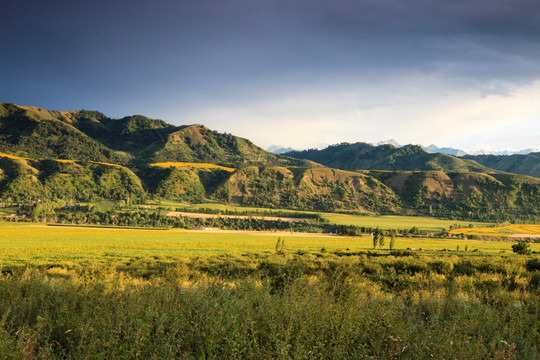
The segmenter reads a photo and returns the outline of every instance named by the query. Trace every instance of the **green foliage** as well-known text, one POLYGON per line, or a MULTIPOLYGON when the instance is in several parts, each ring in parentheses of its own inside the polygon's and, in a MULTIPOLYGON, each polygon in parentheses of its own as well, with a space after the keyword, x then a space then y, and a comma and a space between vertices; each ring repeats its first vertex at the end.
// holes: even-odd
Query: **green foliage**
POLYGON ((490 169, 471 160, 462 159, 450 155, 438 153, 428 153, 420 147, 416 145, 408 145, 400 148, 390 145, 375 146, 365 143, 343 144, 332 145, 322 150, 315 150, 295 151, 287 153, 286 155, 297 158, 311 160, 329 167, 347 170, 392 170, 403 171, 426 170, 451 171, 470 172, 468 171, 483 172, 491 172, 490 169))
POLYGON ((521 241, 517 243, 512 245, 512 248, 513 252, 522 255, 530 255, 532 252, 528 243, 521 241))
MULTIPOLYGON (((467 159, 460 159, 444 154, 429 154, 417 146, 394 147, 390 145, 375 147, 364 143, 335 145, 321 151, 313 150, 289 154, 301 158, 295 159, 266 152, 249 141, 226 133, 218 133, 201 125, 175 126, 139 115, 113 120, 96 111, 60 112, 0 103, 0 152, 34 159, 11 159, 0 156, 0 197, 28 205, 38 201, 93 201, 105 199, 124 200, 150 197, 200 203, 206 199, 247 206, 325 211, 353 211, 359 213, 425 215, 456 219, 472 219, 501 222, 507 220, 534 223, 540 221, 540 180, 522 175, 500 173, 467 159), (221 171, 153 169, 147 164, 159 161, 205 162, 232 166, 238 170, 232 174, 221 171), (346 169, 380 169, 391 171, 348 172, 322 167, 302 159, 311 159, 330 166, 346 169), (120 164, 128 167, 100 165, 92 162, 120 164), (77 160, 71 163, 59 163, 56 159, 77 160)), ((538 154, 532 154, 522 161, 529 166, 535 162, 538 154)))
POLYGON ((89 358, 111 357, 121 359, 144 358, 296 359, 301 358, 332 359, 336 358, 465 359, 534 359, 538 357, 538 288, 534 286, 535 274, 524 270, 525 259, 518 257, 502 258, 497 256, 472 258, 467 262, 469 267, 477 269, 474 277, 457 272, 453 266, 462 260, 453 256, 418 257, 414 256, 352 257, 308 252, 302 255, 248 254, 241 256, 202 257, 183 260, 151 257, 133 258, 127 262, 52 264, 40 267, 3 268, 0 281, 0 347, 5 358, 78 358, 82 354, 89 358), (509 272, 502 273, 484 265, 505 263, 509 272))

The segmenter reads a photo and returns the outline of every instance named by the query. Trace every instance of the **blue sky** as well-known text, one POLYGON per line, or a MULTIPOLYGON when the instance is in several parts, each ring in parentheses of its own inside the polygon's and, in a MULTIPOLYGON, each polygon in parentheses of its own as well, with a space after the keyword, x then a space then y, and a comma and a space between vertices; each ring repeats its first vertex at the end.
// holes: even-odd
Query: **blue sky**
POLYGON ((213 129, 246 137, 264 148, 274 144, 296 148, 319 147, 338 142, 375 141, 392 138, 401 143, 435 144, 468 150, 540 148, 540 2, 536 0, 455 0, 383 0, 359 1, 283 0, 115 1, 21 1, 4 3, 0 28, 2 78, 0 82, 0 101, 59 110, 87 109, 100 111, 112 117, 140 114, 178 124, 201 123, 213 129))

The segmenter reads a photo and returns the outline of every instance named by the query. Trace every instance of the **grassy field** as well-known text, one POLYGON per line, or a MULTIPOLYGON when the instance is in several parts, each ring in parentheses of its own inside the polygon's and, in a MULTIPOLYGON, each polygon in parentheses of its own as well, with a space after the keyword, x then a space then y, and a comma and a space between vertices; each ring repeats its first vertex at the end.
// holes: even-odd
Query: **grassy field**
MULTIPOLYGON (((56 262, 89 260, 128 259, 136 257, 160 257, 164 258, 201 256, 222 254, 237 255, 245 253, 274 253, 278 236, 285 240, 285 250, 292 253, 300 251, 320 251, 323 247, 328 251, 355 251, 372 249, 372 240, 370 236, 352 237, 313 234, 237 232, 218 231, 214 232, 178 230, 155 230, 61 227, 16 223, 0 223, 0 264, 6 265, 52 263, 56 262)), ((456 250, 458 244, 462 253, 466 245, 471 253, 475 248, 484 253, 497 253, 504 251, 511 253, 511 242, 504 242, 452 239, 398 238, 395 243, 395 249, 413 248, 427 250, 456 250)), ((531 247, 533 251, 540 251, 540 244, 532 243, 531 247)), ((389 238, 384 247, 388 248, 389 238)))
MULTIPOLYGON (((425 250, 391 253, 387 250, 372 251, 371 236, 347 237, 312 234, 184 231, 62 227, 22 223, 0 223, 0 359, 137 359, 479 359, 538 359, 540 353, 539 312, 540 258, 512 254, 510 241, 483 241, 450 239, 396 238, 396 249, 421 248, 425 250), (285 241, 284 252, 275 253, 278 236, 285 241)), ((540 251, 540 244, 532 243, 532 251, 540 251)))
POLYGON ((198 168, 215 169, 219 169, 224 170, 230 172, 234 172, 236 169, 219 165, 207 163, 200 163, 180 162, 163 162, 159 163, 155 163, 149 164, 152 166, 164 168, 174 167, 175 168, 198 168))
POLYGON ((518 224, 514 225, 510 225, 498 227, 479 228, 463 229, 455 229, 450 231, 450 233, 457 234, 461 234, 483 236, 501 236, 510 237, 514 236, 517 237, 521 236, 540 237, 540 225, 530 224, 525 225, 518 224))
POLYGON ((448 229, 451 225, 458 224, 463 227, 468 226, 471 224, 476 227, 485 227, 490 223, 470 222, 451 220, 443 220, 434 218, 426 217, 400 216, 389 215, 371 216, 362 216, 346 214, 327 213, 323 213, 324 218, 329 220, 331 223, 349 225, 376 227, 378 226, 382 229, 409 229, 415 226, 422 230, 437 232, 443 229, 448 229))
MULTIPOLYGON (((447 229, 452 225, 457 224, 462 227, 467 227, 471 224, 475 227, 485 227, 493 224, 482 222, 451 220, 446 220, 429 217, 385 215, 369 216, 348 214, 330 213, 319 213, 331 223, 336 224, 375 227, 379 226, 382 229, 409 229, 415 226, 422 230, 437 232, 443 229, 447 229)), ((203 208, 210 208, 210 209, 235 211, 239 213, 253 214, 264 211, 273 211, 283 213, 307 213, 312 214, 316 212, 299 211, 286 209, 268 209, 252 207, 244 207, 213 203, 195 204, 186 204, 170 201, 161 201, 152 204, 172 209, 179 207, 196 210, 203 208)))

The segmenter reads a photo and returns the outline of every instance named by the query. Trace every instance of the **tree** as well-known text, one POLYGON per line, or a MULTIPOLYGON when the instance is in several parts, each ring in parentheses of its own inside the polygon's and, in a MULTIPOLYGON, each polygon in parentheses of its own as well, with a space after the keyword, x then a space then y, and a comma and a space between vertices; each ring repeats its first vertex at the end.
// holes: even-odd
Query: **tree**
POLYGON ((379 242, 379 235, 380 229, 377 227, 373 233, 373 248, 376 249, 379 242))
POLYGON ((390 242, 389 246, 390 250, 392 250, 394 249, 395 239, 396 232, 393 228, 390 232, 390 242))
POLYGON ((283 254, 284 252, 284 240, 280 237, 279 236, 276 245, 275 250, 277 254, 283 254))
POLYGON ((381 231, 379 237, 379 249, 381 249, 385 244, 385 235, 383 231, 381 231))
POLYGON ((532 252, 528 243, 521 241, 516 244, 512 245, 512 248, 513 252, 522 255, 530 255, 532 252))

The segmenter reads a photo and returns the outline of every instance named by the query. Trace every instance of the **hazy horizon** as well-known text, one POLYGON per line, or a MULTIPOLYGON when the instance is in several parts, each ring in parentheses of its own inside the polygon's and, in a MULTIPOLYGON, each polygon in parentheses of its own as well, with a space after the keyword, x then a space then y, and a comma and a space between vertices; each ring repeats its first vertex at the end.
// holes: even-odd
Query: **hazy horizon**
POLYGON ((136 114, 157 118, 176 125, 199 123, 216 130, 247 138, 264 148, 274 145, 304 149, 344 142, 372 142, 393 139, 402 144, 418 144, 457 148, 465 151, 540 148, 540 3, 533 0, 510 2, 499 0, 476 0, 463 2, 412 0, 406 3, 396 0, 372 1, 228 1, 97 1, 87 2, 51 1, 40 3, 25 0, 4 4, 5 20, 0 25, 3 53, 0 61, 4 74, 0 87, 0 101, 41 107, 52 110, 96 110, 115 118, 136 114))

